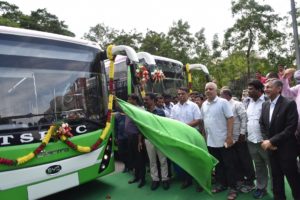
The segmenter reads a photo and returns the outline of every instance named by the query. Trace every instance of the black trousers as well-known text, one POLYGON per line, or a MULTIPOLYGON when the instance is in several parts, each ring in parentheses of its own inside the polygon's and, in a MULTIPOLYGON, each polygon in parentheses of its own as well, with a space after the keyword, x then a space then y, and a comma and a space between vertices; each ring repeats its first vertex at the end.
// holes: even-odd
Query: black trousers
POLYGON ((122 139, 118 140, 118 153, 121 161, 124 163, 125 167, 125 168, 129 168, 128 161, 128 139, 126 138, 127 139, 122 139))
POLYGON ((235 188, 236 186, 237 179, 235 165, 234 165, 236 157, 236 153, 233 147, 227 148, 223 147, 217 148, 212 147, 208 147, 209 153, 219 160, 219 162, 216 166, 215 169, 216 181, 224 186, 235 188))
POLYGON ((180 166, 173 162, 172 164, 174 168, 175 171, 180 179, 184 182, 192 183, 193 177, 182 168, 180 166))
POLYGON ((248 148, 247 142, 246 141, 244 142, 236 142, 233 146, 232 148, 235 150, 237 157, 235 160, 236 171, 238 180, 241 181, 246 179, 246 181, 248 181, 252 183, 255 179, 255 172, 252 159, 248 148))
POLYGON ((294 158, 282 156, 280 156, 278 152, 271 152, 269 154, 273 183, 273 189, 274 199, 277 200, 284 200, 286 199, 284 187, 284 177, 285 175, 292 191, 292 194, 295 200, 300 200, 300 176, 297 170, 297 166, 296 155, 294 158))
POLYGON ((138 135, 136 134, 134 135, 129 135, 128 138, 128 164, 129 168, 133 168, 135 171, 135 178, 138 179, 144 180, 145 178, 146 168, 145 170, 146 156, 146 148, 144 144, 143 147, 141 151, 139 153, 138 148, 138 135))

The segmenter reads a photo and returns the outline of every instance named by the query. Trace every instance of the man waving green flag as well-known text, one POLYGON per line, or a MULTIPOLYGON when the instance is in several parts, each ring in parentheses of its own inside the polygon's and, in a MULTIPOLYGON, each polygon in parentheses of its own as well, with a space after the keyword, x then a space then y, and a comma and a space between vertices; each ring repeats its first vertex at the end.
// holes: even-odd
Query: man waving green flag
POLYGON ((170 159, 181 167, 192 176, 196 179, 198 183, 202 186, 204 190, 211 194, 211 174, 212 170, 218 161, 208 153, 207 147, 203 137, 197 130, 181 122, 158 116, 146 111, 140 109, 122 100, 116 99, 119 105, 126 115, 127 115, 135 122, 139 129, 146 138, 165 155, 170 159))

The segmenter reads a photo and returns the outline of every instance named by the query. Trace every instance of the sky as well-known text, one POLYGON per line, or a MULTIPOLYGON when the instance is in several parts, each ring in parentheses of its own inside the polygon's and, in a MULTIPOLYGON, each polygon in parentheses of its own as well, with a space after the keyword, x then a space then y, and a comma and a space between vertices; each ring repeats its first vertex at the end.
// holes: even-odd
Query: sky
MULTIPOLYGON (((198 31, 202 28, 205 28, 205 33, 207 41, 211 41, 215 33, 219 34, 219 38, 222 38, 225 30, 233 25, 234 21, 231 12, 231 0, 141 0, 54 0, 5 0, 10 3, 17 5, 24 14, 29 14, 39 8, 46 8, 48 12, 55 15, 68 26, 69 30, 76 34, 76 38, 81 38, 92 27, 99 23, 103 23, 107 26, 120 30, 124 29, 126 32, 135 29, 139 32, 146 33, 148 29, 158 32, 162 32, 167 33, 172 24, 180 19, 188 22, 191 27, 190 32, 194 33, 198 31)), ((290 11, 291 6, 289 0, 256 0, 259 2, 269 4, 278 14, 285 15, 290 11)), ((295 0, 296 3, 300 4, 300 0, 295 0)))

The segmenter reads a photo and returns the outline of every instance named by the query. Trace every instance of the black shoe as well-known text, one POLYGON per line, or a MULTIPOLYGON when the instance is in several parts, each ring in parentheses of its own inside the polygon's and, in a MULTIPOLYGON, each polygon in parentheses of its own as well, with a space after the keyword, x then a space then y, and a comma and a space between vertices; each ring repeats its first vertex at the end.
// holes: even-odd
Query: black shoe
POLYGON ((156 190, 159 186, 159 182, 157 181, 152 181, 151 188, 152 191, 156 190))
POLYGON ((170 186, 169 181, 162 181, 162 186, 164 190, 168 190, 170 186))
POLYGON ((184 181, 181 186, 181 189, 184 189, 192 185, 192 182, 190 181, 184 181))
POLYGON ((138 185, 138 188, 142 188, 145 184, 145 180, 143 178, 138 185))
POLYGON ((138 182, 140 180, 138 178, 134 178, 134 179, 128 181, 128 184, 130 184, 138 182))

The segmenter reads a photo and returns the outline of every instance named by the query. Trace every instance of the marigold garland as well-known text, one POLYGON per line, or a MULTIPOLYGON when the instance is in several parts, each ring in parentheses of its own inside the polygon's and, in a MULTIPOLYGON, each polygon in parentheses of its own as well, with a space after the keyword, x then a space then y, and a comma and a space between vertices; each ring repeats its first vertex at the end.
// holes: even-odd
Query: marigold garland
POLYGON ((67 139, 74 136, 70 133, 71 129, 67 123, 59 123, 51 125, 41 143, 33 152, 31 152, 24 156, 17 158, 16 160, 8 159, 0 157, 0 164, 11 166, 21 165, 26 163, 38 155, 46 147, 52 137, 55 140, 60 140, 64 142, 68 146, 72 149, 82 153, 88 153, 93 151, 97 149, 105 139, 111 127, 111 121, 113 102, 113 97, 114 89, 113 85, 114 73, 114 58, 112 50, 113 45, 109 45, 107 49, 107 56, 110 60, 109 83, 109 96, 108 107, 107 120, 106 125, 102 133, 99 137, 95 142, 95 143, 90 146, 83 146, 77 145, 70 141, 71 140, 67 139))
POLYGON ((188 78, 188 85, 189 93, 193 92, 192 91, 192 77, 189 64, 186 64, 186 70, 188 78))

